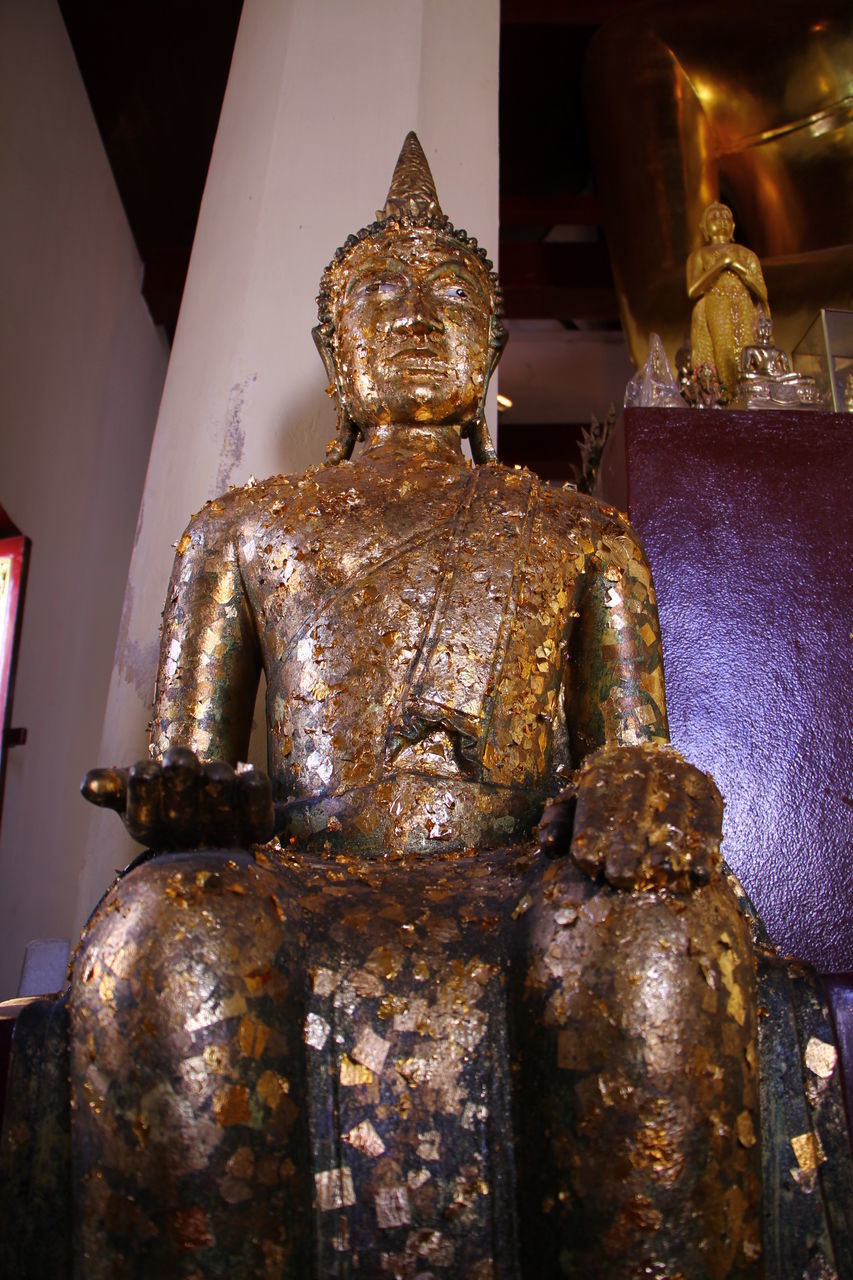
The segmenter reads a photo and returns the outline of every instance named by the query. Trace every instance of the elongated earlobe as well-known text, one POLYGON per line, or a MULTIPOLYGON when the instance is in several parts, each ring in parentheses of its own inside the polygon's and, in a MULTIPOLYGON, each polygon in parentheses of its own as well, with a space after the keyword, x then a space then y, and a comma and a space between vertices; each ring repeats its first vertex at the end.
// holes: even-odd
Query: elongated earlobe
POLYGON ((359 435, 358 428, 347 418, 343 415, 339 420, 338 435, 327 445, 325 465, 335 465, 350 458, 359 435))
POLYGON ((489 348, 489 358, 482 392, 476 415, 473 420, 465 425, 462 430, 462 437, 469 439, 473 461, 479 465, 497 461, 497 453, 489 432, 485 416, 485 401, 491 377, 500 359, 508 339, 508 334, 502 323, 500 314, 493 314, 490 323, 489 348))
POLYGON ((361 435, 359 428, 346 413, 340 389, 332 348, 332 336, 330 325, 316 325, 312 330, 312 336, 323 363, 330 384, 327 392, 336 399, 337 419, 337 428, 336 437, 328 444, 326 452, 326 465, 335 465, 351 457, 355 444, 361 435))
POLYGON ((479 465, 497 461, 497 454, 488 429, 484 416, 478 416, 469 427, 468 433, 473 461, 479 465))

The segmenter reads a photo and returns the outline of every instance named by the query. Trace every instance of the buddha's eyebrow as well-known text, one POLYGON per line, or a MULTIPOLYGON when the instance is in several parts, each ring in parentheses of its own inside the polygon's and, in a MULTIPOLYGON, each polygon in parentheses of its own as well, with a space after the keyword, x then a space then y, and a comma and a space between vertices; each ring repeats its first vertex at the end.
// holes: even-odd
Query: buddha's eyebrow
POLYGON ((365 279, 382 275, 406 275, 405 265, 398 259, 391 257, 373 260, 354 272, 350 277, 344 291, 344 297, 348 297, 365 279))
POLYGON ((427 273, 426 280, 431 281, 445 274, 451 274, 463 280, 479 292, 483 292, 480 281, 455 259, 447 259, 439 264, 427 273))

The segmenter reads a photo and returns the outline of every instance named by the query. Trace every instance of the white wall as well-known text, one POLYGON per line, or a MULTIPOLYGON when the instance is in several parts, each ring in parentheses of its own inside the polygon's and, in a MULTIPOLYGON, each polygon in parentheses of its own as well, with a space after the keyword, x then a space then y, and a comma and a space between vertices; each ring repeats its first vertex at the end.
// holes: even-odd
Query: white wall
POLYGON ((9 752, 0 852, 0 999, 16 992, 25 942, 36 936, 73 936, 77 929, 76 900, 90 813, 76 790, 84 770, 96 762, 111 664, 150 442, 168 356, 140 295, 141 267, 57 4, 52 0, 3 0, 0 9, 0 377, 0 500, 33 545, 14 705, 14 724, 27 727, 28 743, 9 752))
MULTIPOLYGON (((104 763, 132 762, 144 752, 156 660, 158 627, 175 543, 192 512, 228 484, 321 462, 335 425, 321 364, 310 337, 322 269, 348 233, 371 221, 384 201, 397 155, 407 130, 416 129, 432 166, 444 212, 496 253, 498 221, 498 0, 245 0, 148 472, 99 758, 104 763)), ((111 815, 92 813, 89 853, 77 907, 81 920, 111 875, 133 852, 111 815)))

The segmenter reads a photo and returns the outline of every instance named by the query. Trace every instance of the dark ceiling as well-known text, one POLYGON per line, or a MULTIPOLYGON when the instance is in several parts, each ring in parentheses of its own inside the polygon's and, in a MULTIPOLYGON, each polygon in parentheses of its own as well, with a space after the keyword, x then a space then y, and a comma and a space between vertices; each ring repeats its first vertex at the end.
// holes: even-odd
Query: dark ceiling
POLYGON ((58 0, 144 268, 143 291, 154 321, 173 336, 243 0, 58 0))
MULTIPOLYGON (((243 0, 58 0, 145 269, 143 290, 154 320, 173 333, 243 0)), ((500 81, 501 196, 501 273, 509 316, 615 326, 617 312, 594 186, 580 91, 581 65, 595 26, 630 0, 586 4, 576 0, 503 0, 500 81), (553 242, 553 227, 593 228, 587 243, 553 242)))

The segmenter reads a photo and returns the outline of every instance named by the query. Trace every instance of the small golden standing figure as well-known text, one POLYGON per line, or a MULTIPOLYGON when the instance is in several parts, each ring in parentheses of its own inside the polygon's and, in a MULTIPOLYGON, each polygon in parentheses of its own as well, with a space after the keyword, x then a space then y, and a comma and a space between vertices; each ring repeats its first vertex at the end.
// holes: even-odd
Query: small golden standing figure
POLYGON ((689 298, 695 301, 691 326, 692 364, 695 375, 705 364, 714 367, 720 385, 718 395, 719 401, 724 404, 732 397, 740 374, 740 357, 742 349, 753 342, 759 307, 769 316, 767 291, 759 260, 755 252, 733 242, 734 220, 728 206, 715 202, 705 208, 700 225, 705 244, 690 255, 687 264, 687 290, 689 298))

